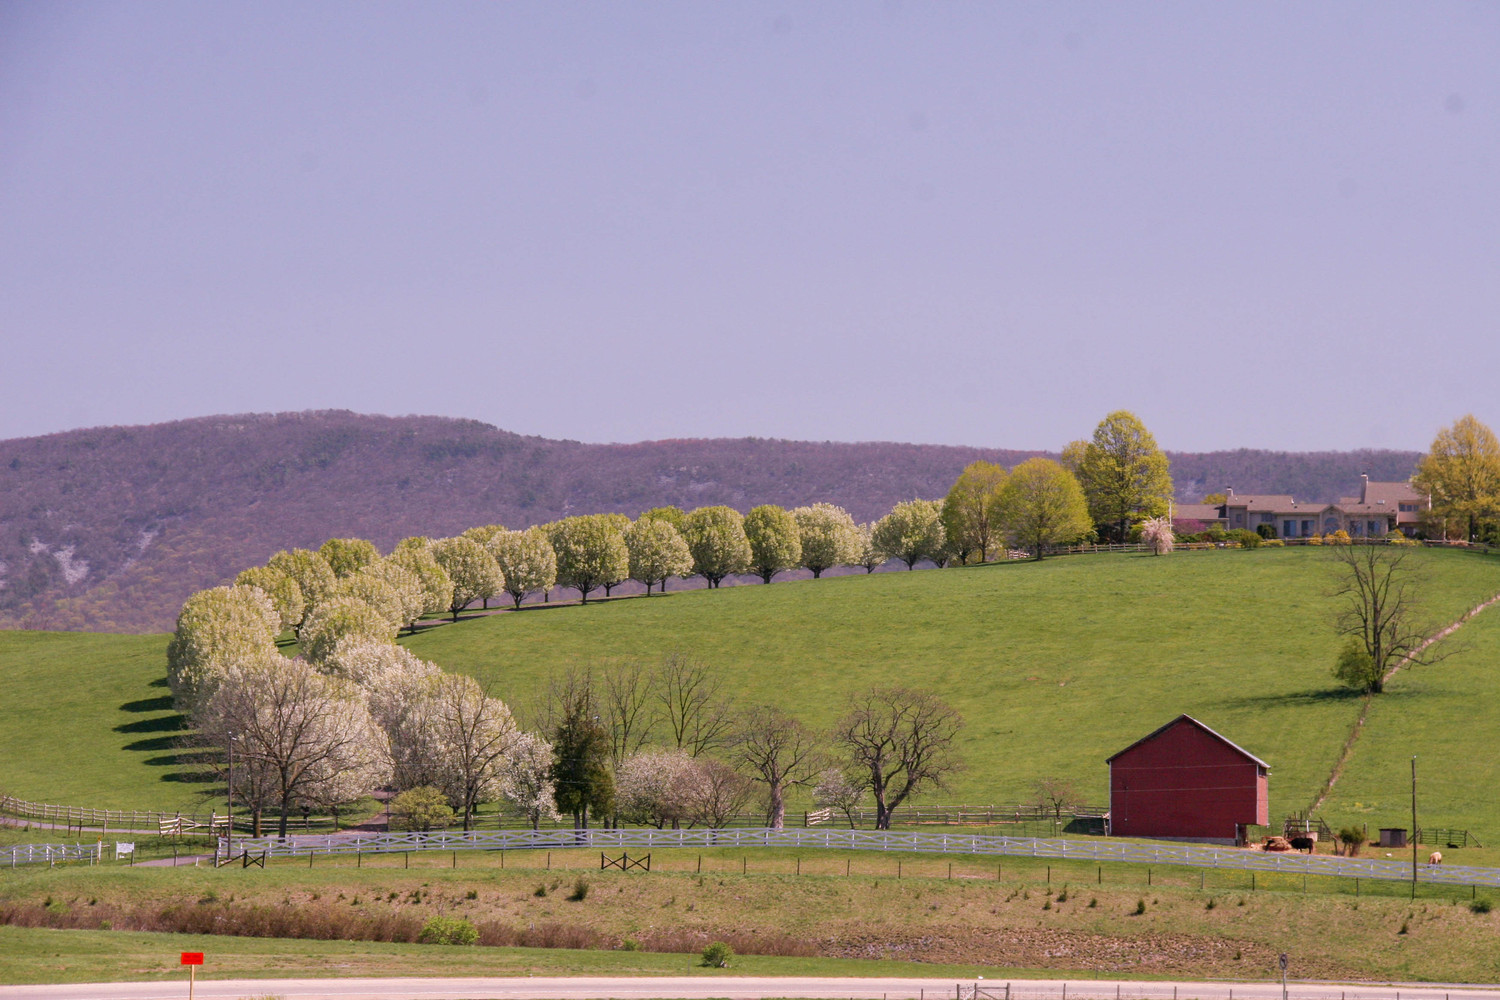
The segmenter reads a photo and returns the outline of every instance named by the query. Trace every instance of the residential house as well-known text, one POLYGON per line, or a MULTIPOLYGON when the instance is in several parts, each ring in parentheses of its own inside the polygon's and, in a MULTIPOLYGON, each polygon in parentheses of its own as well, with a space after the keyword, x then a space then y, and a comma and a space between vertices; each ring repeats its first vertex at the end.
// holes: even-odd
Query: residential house
POLYGON ((1291 495, 1239 495, 1230 487, 1226 492, 1226 502, 1218 505, 1176 505, 1173 516, 1178 520, 1194 520, 1231 530, 1240 529, 1256 530, 1265 525, 1273 529, 1276 538, 1293 539, 1344 531, 1354 538, 1381 538, 1396 529, 1409 536, 1416 534, 1426 511, 1430 510, 1430 498, 1407 483, 1370 482, 1367 475, 1362 478, 1360 496, 1342 498, 1336 503, 1297 502, 1291 495))

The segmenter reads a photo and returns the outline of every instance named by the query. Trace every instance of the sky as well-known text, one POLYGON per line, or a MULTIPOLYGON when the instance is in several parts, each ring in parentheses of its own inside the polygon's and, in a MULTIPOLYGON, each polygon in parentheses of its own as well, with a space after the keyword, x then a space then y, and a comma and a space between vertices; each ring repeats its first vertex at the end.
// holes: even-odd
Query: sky
POLYGON ((1436 430, 1466 413, 1500 424, 1500 3, 758 3, 200 3, 0 1, 0 438, 218 414, 331 408, 473 418, 522 433, 595 442, 738 436, 1059 449, 1118 408, 1135 411, 1168 450, 1427 448, 1436 430))

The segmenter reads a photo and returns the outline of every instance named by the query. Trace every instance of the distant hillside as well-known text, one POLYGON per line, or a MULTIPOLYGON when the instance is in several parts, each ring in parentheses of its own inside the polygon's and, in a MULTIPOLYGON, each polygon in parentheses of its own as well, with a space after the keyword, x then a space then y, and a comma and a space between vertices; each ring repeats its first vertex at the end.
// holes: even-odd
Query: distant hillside
MULTIPOLYGON (((99 428, 0 442, 0 621, 40 627, 118 631, 168 630, 184 597, 290 546, 315 546, 330 536, 361 536, 387 547, 408 534, 446 535, 485 522, 517 527, 579 513, 614 510, 631 515, 660 504, 798 505, 824 499, 845 506, 859 521, 877 518, 899 499, 941 496, 964 465, 979 458, 1010 465, 1042 452, 886 443, 824 443, 753 439, 672 440, 623 445, 595 445, 516 435, 475 421, 428 417, 383 417, 324 410, 310 413, 216 417, 137 427, 99 428)), ((1405 479, 1419 456, 1409 452, 1293 453, 1239 451, 1171 456, 1180 500, 1231 486, 1242 492, 1287 492, 1316 501, 1351 492, 1363 471, 1378 479, 1405 479)))

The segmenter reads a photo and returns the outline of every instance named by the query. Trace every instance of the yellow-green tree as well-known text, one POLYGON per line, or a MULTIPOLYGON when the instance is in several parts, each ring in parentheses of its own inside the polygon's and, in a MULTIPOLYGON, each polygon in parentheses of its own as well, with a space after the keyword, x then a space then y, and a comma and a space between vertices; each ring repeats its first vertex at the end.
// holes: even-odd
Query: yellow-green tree
POLYGON ((1167 458, 1141 420, 1130 412, 1121 410, 1110 413, 1096 428, 1092 437, 1080 450, 1076 442, 1064 450, 1066 464, 1071 464, 1087 500, 1089 514, 1097 525, 1106 528, 1115 540, 1124 541, 1131 523, 1138 516, 1152 517, 1166 514, 1173 489, 1167 458))
POLYGON ((1439 431, 1427 455, 1421 458, 1412 484, 1431 496, 1434 512, 1446 520, 1454 520, 1466 524, 1466 540, 1476 540, 1481 522, 1493 518, 1500 509, 1500 443, 1491 429, 1471 414, 1461 418, 1452 425, 1439 431))
POLYGON ((977 550, 980 562, 987 561, 989 552, 998 534, 990 517, 992 502, 1003 486, 1008 475, 1001 465, 985 461, 976 461, 965 467, 944 498, 941 515, 948 546, 962 564, 967 564, 971 555, 977 550))
POLYGON ((1045 546, 1070 542, 1085 534, 1090 527, 1089 510, 1082 490, 1073 474, 1057 462, 1038 457, 1023 462, 1012 470, 1006 484, 994 501, 992 515, 1018 547, 1030 549, 1036 559, 1041 560, 1045 546))

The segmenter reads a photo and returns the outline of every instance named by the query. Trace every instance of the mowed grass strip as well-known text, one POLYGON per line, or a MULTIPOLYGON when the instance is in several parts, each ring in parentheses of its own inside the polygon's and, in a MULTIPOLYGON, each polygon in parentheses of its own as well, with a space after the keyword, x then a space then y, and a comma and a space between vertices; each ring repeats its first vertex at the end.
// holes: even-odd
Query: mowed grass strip
MULTIPOLYGON (((1271 978, 1279 952, 1293 954, 1297 977, 1492 982, 1500 972, 1500 913, 1478 912, 1451 888, 1409 900, 1400 896, 1302 891, 1295 878, 1281 875, 1271 890, 1219 884, 1198 885, 1199 872, 1154 868, 1149 886, 1139 866, 1104 866, 1102 885, 1093 866, 1061 864, 1045 864, 1020 860, 998 879, 969 858, 853 858, 866 871, 843 877, 835 854, 811 851, 800 857, 804 875, 790 873, 798 859, 785 853, 760 856, 766 871, 738 874, 734 856, 716 851, 699 874, 696 853, 664 852, 650 874, 560 867, 586 858, 557 854, 552 870, 516 867, 523 859, 510 856, 506 869, 461 855, 458 869, 423 863, 317 869, 281 864, 262 869, 76 869, 31 872, 0 878, 0 907, 44 906, 50 914, 112 917, 118 930, 49 937, 34 960, 0 945, 0 976, 9 982, 100 978, 92 953, 114 949, 140 964, 130 977, 152 978, 160 968, 139 959, 154 947, 229 955, 260 950, 279 956, 263 974, 411 974, 413 960, 440 964, 445 970, 515 967, 510 948, 428 949, 355 943, 330 947, 310 941, 256 943, 230 937, 144 936, 117 948, 133 907, 183 906, 209 915, 261 909, 319 914, 401 915, 417 926, 433 915, 465 917, 480 925, 592 935, 602 950, 529 953, 521 964, 529 970, 582 972, 610 967, 651 971, 672 966, 620 950, 629 941, 687 941, 675 963, 718 935, 809 944, 819 953, 800 968, 847 975, 821 963, 860 958, 898 958, 923 964, 888 971, 916 976, 963 967, 990 977, 1049 967, 1057 974, 1271 978), (870 868, 900 860, 903 877, 870 868)), ((757 967, 748 956, 735 967, 748 972, 757 967)))
MULTIPOLYGON (((1306 806, 1327 776, 1359 710, 1360 698, 1338 687, 1329 672, 1340 643, 1332 632, 1334 566, 1326 549, 1295 548, 1143 555, 1104 555, 747 586, 507 613, 446 626, 402 640, 412 651, 446 668, 473 674, 523 710, 535 705, 555 670, 629 660, 653 663, 668 651, 688 652, 720 668, 740 704, 780 704, 819 728, 835 723, 851 691, 874 685, 930 686, 964 713, 962 749, 969 766, 939 798, 978 805, 1026 800, 1040 777, 1068 777, 1094 803, 1107 799, 1106 757, 1185 711, 1271 763, 1271 804, 1276 817, 1306 806)), ((1423 573, 1426 612, 1434 622, 1447 623, 1500 589, 1500 560, 1457 551, 1415 551, 1410 560, 1423 573)), ((1450 735, 1435 728, 1426 737, 1440 742, 1450 735)))

